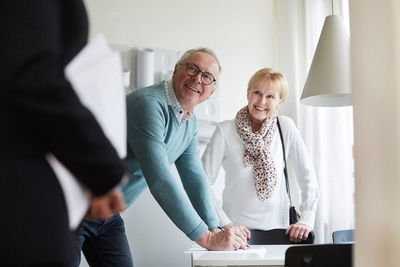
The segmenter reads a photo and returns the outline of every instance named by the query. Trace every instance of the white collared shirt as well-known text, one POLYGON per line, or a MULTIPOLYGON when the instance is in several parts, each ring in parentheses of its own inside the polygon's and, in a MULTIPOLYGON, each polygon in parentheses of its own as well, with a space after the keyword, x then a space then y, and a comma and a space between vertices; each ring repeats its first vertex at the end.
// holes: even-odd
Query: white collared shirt
POLYGON ((193 110, 189 110, 185 115, 184 111, 181 106, 177 99, 174 91, 172 85, 172 80, 169 80, 164 82, 164 88, 167 101, 167 104, 171 107, 174 112, 175 116, 178 121, 179 125, 181 125, 186 121, 190 119, 193 115, 193 110))

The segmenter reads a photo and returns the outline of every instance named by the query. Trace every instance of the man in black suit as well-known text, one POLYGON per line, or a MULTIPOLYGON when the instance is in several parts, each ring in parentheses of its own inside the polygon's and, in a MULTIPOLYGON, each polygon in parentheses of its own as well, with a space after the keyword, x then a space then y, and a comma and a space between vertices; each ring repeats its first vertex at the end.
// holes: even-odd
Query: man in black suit
POLYGON ((80 102, 64 75, 65 65, 86 45, 88 28, 85 10, 81 0, 13 0, 2 3, 0 10, 0 22, 2 38, 0 45, 0 210, 1 214, 0 223, 0 266, 67 266, 73 257, 74 238, 69 229, 66 205, 61 188, 55 175, 45 158, 47 153, 51 153, 77 177, 94 195, 89 215, 106 218, 113 212, 122 211, 123 203, 118 185, 125 171, 124 164, 92 115, 80 102))

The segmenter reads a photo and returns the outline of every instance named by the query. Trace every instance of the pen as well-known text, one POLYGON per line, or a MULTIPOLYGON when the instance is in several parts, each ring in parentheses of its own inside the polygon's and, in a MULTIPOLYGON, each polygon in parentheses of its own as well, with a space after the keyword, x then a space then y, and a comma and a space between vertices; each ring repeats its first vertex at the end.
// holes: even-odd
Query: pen
MULTIPOLYGON (((220 231, 224 231, 224 228, 220 226, 219 226, 216 228, 220 231)), ((247 248, 251 248, 252 247, 248 244, 247 243, 246 241, 246 246, 247 248)))

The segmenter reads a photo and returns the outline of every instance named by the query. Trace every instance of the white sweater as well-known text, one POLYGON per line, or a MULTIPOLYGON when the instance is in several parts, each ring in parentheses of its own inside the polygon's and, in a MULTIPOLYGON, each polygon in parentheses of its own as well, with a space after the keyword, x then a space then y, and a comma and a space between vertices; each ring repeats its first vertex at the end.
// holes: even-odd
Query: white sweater
MULTIPOLYGON (((250 229, 259 229, 266 230, 276 228, 286 228, 289 224, 289 202, 285 185, 283 153, 278 129, 274 135, 270 147, 277 171, 277 184, 271 197, 263 203, 257 199, 252 166, 245 167, 243 163, 244 143, 237 132, 234 120, 222 122, 218 125, 202 157, 203 166, 208 177, 216 207, 222 225, 232 222, 236 224, 243 225, 250 229), (221 165, 225 172, 225 185, 222 195, 222 205, 218 200, 214 187, 221 165)), ((285 146, 287 163, 294 172, 301 191, 301 202, 298 208, 301 215, 300 223, 304 223, 313 228, 319 193, 317 182, 314 170, 305 145, 293 121, 285 116, 279 116, 285 146)))

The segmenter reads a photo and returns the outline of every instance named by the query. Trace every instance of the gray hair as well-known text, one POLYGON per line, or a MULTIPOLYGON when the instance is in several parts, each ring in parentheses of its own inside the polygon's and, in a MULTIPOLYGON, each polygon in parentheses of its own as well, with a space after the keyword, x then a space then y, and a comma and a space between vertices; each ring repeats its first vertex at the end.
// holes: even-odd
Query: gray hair
POLYGON ((212 49, 204 47, 199 47, 197 48, 191 49, 186 51, 181 57, 176 64, 177 65, 183 64, 185 59, 197 52, 201 52, 206 53, 210 55, 215 59, 217 63, 219 68, 219 72, 223 71, 222 70, 222 68, 218 59, 215 52, 212 49))

